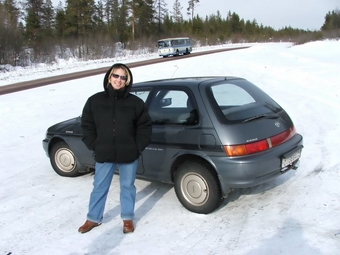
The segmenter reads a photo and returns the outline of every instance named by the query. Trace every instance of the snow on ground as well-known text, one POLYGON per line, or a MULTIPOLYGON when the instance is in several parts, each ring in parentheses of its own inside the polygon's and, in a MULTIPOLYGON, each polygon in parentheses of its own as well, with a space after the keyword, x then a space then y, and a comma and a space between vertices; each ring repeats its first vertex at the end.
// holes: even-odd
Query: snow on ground
MULTIPOLYGON (((304 149, 298 170, 289 172, 268 183, 251 188, 235 190, 216 211, 208 215, 198 215, 185 210, 178 201, 171 185, 141 180, 137 180, 136 229, 133 234, 123 235, 121 225, 117 177, 113 181, 106 207, 103 225, 85 234, 78 234, 77 229, 85 220, 93 176, 87 175, 75 178, 62 178, 54 172, 42 148, 42 140, 48 127, 53 124, 79 115, 87 98, 102 88, 103 75, 94 76, 0 96, 0 138, 1 142, 0 157, 1 180, 0 193, 0 254, 21 255, 25 254, 88 255, 100 254, 150 255, 154 254, 181 255, 211 255, 215 254, 244 255, 300 254, 305 255, 340 254, 340 219, 339 215, 340 189, 339 180, 340 162, 339 155, 340 113, 340 41, 325 40, 292 47, 287 43, 255 45, 251 48, 161 63, 132 69, 135 82, 153 79, 189 76, 222 75, 241 76, 256 84, 277 101, 291 116, 298 132, 304 136, 304 149)), ((8 74, 0 73, 0 85, 8 85, 8 74)), ((84 63, 78 62, 79 68, 68 68, 67 72, 80 70, 84 63)), ((20 69, 24 77, 33 70, 20 69)), ((10 82, 19 82, 28 78, 16 78, 10 82)), ((57 75, 65 71, 51 72, 46 75, 57 75)), ((12 76, 20 77, 14 70, 12 76)), ((123 63, 128 63, 129 59, 124 59, 123 63)))
MULTIPOLYGON (((158 54, 147 49, 136 51, 122 50, 116 52, 115 56, 97 60, 79 61, 74 58, 69 58, 68 60, 62 59, 58 59, 50 65, 42 64, 31 64, 30 66, 22 67, 15 67, 7 65, 0 66, 0 70, 2 69, 7 71, 0 72, 0 86, 13 84, 14 83, 54 76, 71 73, 79 71, 90 70, 104 67, 108 67, 112 65, 112 63, 119 62, 130 63, 152 59, 159 58, 158 54)), ((193 47, 193 53, 207 51, 215 49, 228 48, 233 48, 243 46, 247 46, 256 45, 256 43, 251 43, 247 44, 231 44, 217 45, 197 47, 193 47)))

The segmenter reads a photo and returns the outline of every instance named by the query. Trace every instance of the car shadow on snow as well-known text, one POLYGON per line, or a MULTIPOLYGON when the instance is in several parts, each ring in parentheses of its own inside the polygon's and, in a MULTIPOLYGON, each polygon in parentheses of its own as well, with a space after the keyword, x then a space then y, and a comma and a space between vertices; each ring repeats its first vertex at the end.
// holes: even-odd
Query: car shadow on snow
POLYGON ((325 254, 316 247, 313 241, 310 246, 310 240, 306 239, 304 232, 310 231, 310 226, 306 227, 302 222, 294 218, 287 218, 281 226, 277 226, 277 230, 276 234, 265 239, 256 247, 245 255, 254 255, 263 254, 261 255, 270 254, 308 254, 318 255, 325 254))
POLYGON ((225 198, 221 205, 217 210, 219 210, 231 202, 237 201, 241 196, 260 194, 262 194, 273 189, 282 185, 292 178, 296 177, 296 171, 299 171, 297 170, 292 170, 270 181, 253 187, 247 188, 241 188, 235 189, 229 193, 229 197, 225 198))

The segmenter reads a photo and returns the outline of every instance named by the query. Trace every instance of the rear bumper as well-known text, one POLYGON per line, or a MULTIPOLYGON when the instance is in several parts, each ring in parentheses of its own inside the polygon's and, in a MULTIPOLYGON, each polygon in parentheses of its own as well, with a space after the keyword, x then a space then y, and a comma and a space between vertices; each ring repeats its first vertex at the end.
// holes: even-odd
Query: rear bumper
POLYGON ((232 158, 224 157, 220 157, 212 158, 212 160, 215 164, 218 174, 224 197, 228 194, 231 188, 246 188, 255 186, 269 181, 293 169, 297 169, 300 157, 296 159, 288 165, 284 167, 281 167, 283 157, 296 151, 302 150, 303 146, 303 139, 301 135, 297 134, 292 139, 281 145, 267 151, 244 157, 236 157, 232 158))

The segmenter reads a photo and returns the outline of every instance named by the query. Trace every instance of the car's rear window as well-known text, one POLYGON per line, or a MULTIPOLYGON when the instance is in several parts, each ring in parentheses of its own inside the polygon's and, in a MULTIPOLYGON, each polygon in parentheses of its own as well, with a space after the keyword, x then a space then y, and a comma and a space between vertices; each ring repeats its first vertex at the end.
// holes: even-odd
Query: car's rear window
POLYGON ((212 86, 208 90, 209 97, 211 100, 212 106, 216 114, 222 123, 238 122, 238 123, 257 116, 279 113, 283 109, 278 104, 259 88, 247 81, 243 80, 233 80, 229 81, 227 80, 222 83, 212 86))

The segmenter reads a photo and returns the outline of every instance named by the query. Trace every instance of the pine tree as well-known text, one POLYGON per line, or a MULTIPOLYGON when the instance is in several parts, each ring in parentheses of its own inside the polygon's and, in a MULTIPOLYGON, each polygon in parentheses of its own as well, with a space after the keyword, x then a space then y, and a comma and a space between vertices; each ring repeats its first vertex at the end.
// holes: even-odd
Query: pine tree
POLYGON ((91 33, 95 31, 93 18, 95 13, 95 7, 94 0, 67 0, 66 14, 65 16, 66 24, 65 35, 70 36, 68 37, 73 37, 74 40, 72 44, 73 48, 75 43, 78 47, 77 54, 80 59, 85 55, 89 54, 89 53, 86 41, 94 34, 91 33))
POLYGON ((123 8, 123 4, 121 7, 119 4, 118 0, 107 0, 105 7, 106 18, 107 22, 107 34, 117 42, 121 40, 121 36, 122 32, 126 27, 126 20, 127 16, 126 11, 124 13, 123 8))
POLYGON ((182 10, 183 8, 180 3, 179 0, 175 0, 173 7, 172 17, 173 17, 174 22, 179 23, 181 23, 183 20, 182 10))
POLYGON ((43 28, 44 24, 42 23, 43 19, 44 9, 44 4, 43 0, 28 0, 26 4, 24 4, 27 15, 25 19, 26 25, 26 33, 25 33, 29 48, 30 47, 33 49, 34 61, 40 61, 40 59, 43 55, 42 49, 43 37, 43 28))
POLYGON ((22 26, 19 22, 20 14, 19 9, 15 0, 5 0, 4 2, 0 1, 0 64, 4 64, 9 63, 17 65, 18 58, 21 52, 21 49, 24 43, 22 33, 23 35, 22 26))
POLYGON ((60 1, 56 9, 55 24, 55 29, 56 45, 59 46, 59 53, 61 58, 65 58, 64 53, 64 52, 66 45, 66 41, 65 43, 66 37, 65 31, 66 29, 66 16, 65 11, 63 7, 61 2, 60 1))
POLYGON ((199 0, 189 0, 188 3, 187 14, 190 15, 191 15, 191 20, 193 21, 195 10, 195 6, 198 2, 199 4, 199 0))
POLYGON ((156 16, 155 18, 158 24, 158 32, 160 35, 161 31, 161 26, 164 21, 168 11, 166 7, 167 5, 164 0, 156 0, 155 2, 156 16))
POLYGON ((133 42, 137 38, 147 37, 151 35, 153 31, 154 25, 154 17, 155 11, 153 7, 153 0, 133 0, 130 2, 131 18, 131 22, 132 30, 133 42))
POLYGON ((46 1, 42 6, 42 12, 40 20, 41 22, 41 41, 42 39, 41 46, 41 50, 44 58, 49 62, 54 59, 54 54, 55 50, 53 46, 54 46, 55 30, 55 13, 52 2, 51 0, 46 0, 46 1))
POLYGON ((340 10, 334 10, 336 11, 329 12, 326 14, 324 24, 322 25, 321 30, 326 30, 339 29, 340 27, 340 10))

